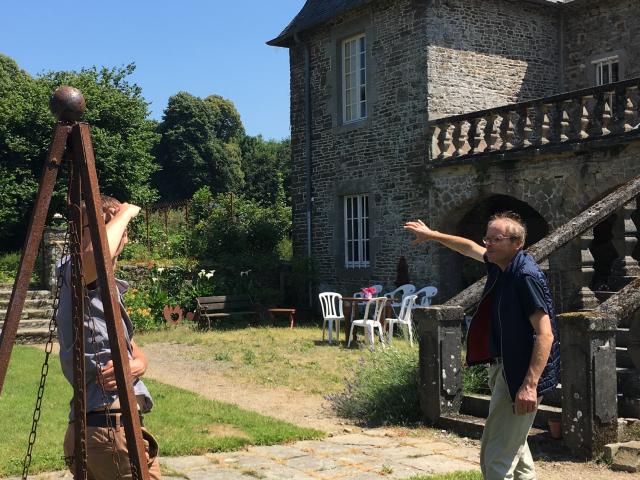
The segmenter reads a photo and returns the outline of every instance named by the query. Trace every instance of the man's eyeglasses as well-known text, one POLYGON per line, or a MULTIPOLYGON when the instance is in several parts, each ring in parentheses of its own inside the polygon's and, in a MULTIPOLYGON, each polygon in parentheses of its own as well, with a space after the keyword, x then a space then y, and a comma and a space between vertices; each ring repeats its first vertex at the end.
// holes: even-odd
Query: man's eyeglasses
POLYGON ((507 239, 511 240, 515 240, 519 238, 520 237, 514 236, 505 237, 503 236, 498 236, 494 237, 483 237, 482 242, 486 245, 499 243, 500 242, 507 239))

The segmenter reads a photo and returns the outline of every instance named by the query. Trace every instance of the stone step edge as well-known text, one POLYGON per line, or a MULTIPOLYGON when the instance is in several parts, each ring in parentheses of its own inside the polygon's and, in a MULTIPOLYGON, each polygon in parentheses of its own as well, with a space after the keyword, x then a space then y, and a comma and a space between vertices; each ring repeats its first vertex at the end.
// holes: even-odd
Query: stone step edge
MULTIPOLYGON (((486 418, 489 410, 490 396, 481 394, 468 394, 463 396, 462 403, 460 410, 461 414, 464 414, 479 418, 486 418)), ((533 426, 544 430, 548 428, 548 422, 550 418, 560 418, 563 408, 541 404, 538 408, 533 426)))
MULTIPOLYGON (((445 429, 466 437, 480 439, 487 419, 465 414, 448 414, 440 417, 436 423, 436 427, 445 429)), ((557 441, 549 436, 548 430, 532 427, 529 433, 529 439, 538 437, 542 437, 544 441, 557 441)))

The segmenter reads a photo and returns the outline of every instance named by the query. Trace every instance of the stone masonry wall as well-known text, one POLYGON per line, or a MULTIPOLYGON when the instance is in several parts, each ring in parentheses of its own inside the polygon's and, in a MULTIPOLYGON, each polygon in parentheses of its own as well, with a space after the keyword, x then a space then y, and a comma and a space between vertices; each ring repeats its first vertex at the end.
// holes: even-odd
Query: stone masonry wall
MULTIPOLYGON (((415 171, 420 170, 425 160, 427 132, 426 113, 425 57, 426 39, 424 16, 425 2, 409 0, 376 2, 310 32, 306 37, 310 45, 312 69, 313 161, 313 254, 318 264, 320 281, 327 287, 350 293, 367 283, 393 284, 397 262, 406 247, 401 225, 410 215, 410 204, 420 194, 415 191, 415 171), (368 115, 364 121, 342 125, 339 51, 342 39, 364 31, 367 37, 368 115), (344 269, 343 195, 369 194, 371 237, 371 268, 344 269)), ((306 246, 306 228, 304 188, 304 72, 303 47, 296 46, 291 50, 292 84, 291 118, 293 156, 294 252, 304 253, 306 246)))
POLYGON ((546 6, 508 0, 435 0, 430 3, 426 16, 428 41, 429 115, 431 119, 439 117, 470 112, 551 95, 559 92, 559 23, 556 6, 546 6))
POLYGON ((576 0, 564 6, 565 84, 567 91, 595 86, 595 68, 591 61, 612 55, 619 55, 622 71, 621 79, 628 79, 640 76, 640 3, 636 0, 607 0, 606 2, 590 0, 576 0))
MULTIPOLYGON (((562 154, 532 156, 511 162, 500 162, 491 164, 486 162, 450 167, 436 167, 430 174, 431 188, 428 201, 423 211, 417 211, 415 215, 427 219, 432 228, 450 233, 459 234, 464 227, 460 222, 479 202, 495 195, 505 195, 524 202, 541 215, 547 222, 551 231, 575 216, 617 186, 640 174, 640 143, 633 143, 625 146, 591 151, 578 156, 570 152, 562 154)), ((408 258, 412 278, 438 279, 436 283, 442 295, 437 298, 441 303, 464 288, 459 274, 464 258, 437 245, 419 246, 408 258)), ((569 303, 578 286, 579 252, 577 242, 564 248, 551 258, 551 266, 561 277, 564 301, 569 303)), ((479 241, 483 232, 479 232, 474 240, 479 241)))

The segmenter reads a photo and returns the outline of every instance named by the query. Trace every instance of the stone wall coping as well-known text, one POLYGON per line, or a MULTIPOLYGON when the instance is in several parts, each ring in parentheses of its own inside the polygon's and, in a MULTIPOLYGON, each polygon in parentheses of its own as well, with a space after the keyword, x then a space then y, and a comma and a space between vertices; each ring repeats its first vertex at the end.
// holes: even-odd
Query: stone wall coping
POLYGON ((570 312, 557 315, 559 329, 568 328, 574 330, 577 328, 592 332, 604 332, 615 331, 617 328, 617 319, 613 316, 605 313, 593 311, 587 311, 583 312, 570 312))

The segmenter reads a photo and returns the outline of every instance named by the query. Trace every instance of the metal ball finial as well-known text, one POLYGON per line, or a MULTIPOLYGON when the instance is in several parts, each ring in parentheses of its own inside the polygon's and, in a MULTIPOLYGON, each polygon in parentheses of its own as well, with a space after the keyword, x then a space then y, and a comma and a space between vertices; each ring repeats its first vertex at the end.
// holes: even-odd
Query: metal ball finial
POLYGON ((56 118, 61 121, 76 121, 80 120, 86 108, 85 100, 80 90, 70 86, 59 86, 53 93, 50 99, 49 105, 51 111, 56 118))

